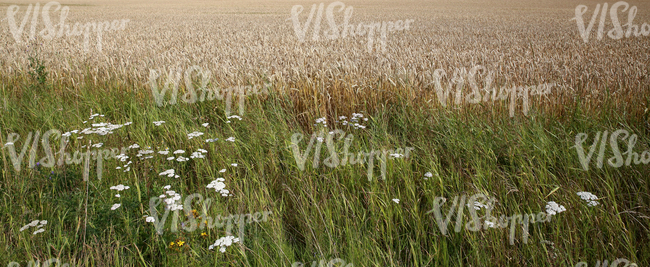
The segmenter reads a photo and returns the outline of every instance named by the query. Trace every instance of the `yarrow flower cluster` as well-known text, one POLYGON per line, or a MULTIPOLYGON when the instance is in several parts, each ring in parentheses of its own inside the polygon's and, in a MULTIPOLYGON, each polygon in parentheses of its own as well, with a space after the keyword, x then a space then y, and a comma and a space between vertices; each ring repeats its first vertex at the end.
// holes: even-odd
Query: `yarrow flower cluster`
POLYGON ((555 215, 560 213, 566 210, 564 206, 560 205, 553 201, 551 201, 547 203, 546 207, 547 213, 551 215, 555 215))
POLYGON ((236 118, 241 121, 242 119, 240 116, 236 115, 232 115, 227 117, 228 121, 227 119, 226 123, 230 123, 232 122, 228 119, 235 118, 236 118))
POLYGON ((326 117, 324 117, 316 119, 314 126, 316 126, 320 123, 321 125, 322 123, 324 127, 327 127, 327 124, 326 117))
POLYGON ((223 178, 217 178, 217 179, 212 181, 212 182, 205 187, 210 188, 216 189, 215 190, 216 192, 222 194, 222 196, 231 196, 233 195, 228 193, 230 193, 229 190, 225 189, 226 186, 225 183, 222 183, 226 180, 223 178))
POLYGON ((163 124, 164 123, 166 122, 164 121, 155 121, 153 123, 155 126, 159 126, 163 124))
POLYGON ((581 191, 583 192, 577 192, 577 195, 581 197, 581 199, 585 200, 588 204, 586 205, 591 206, 595 206, 599 204, 596 200, 599 199, 595 195, 589 192, 581 191))
POLYGON ((193 159, 198 158, 205 158, 204 152, 206 154, 207 154, 207 150, 201 149, 197 149, 197 151, 193 153, 191 153, 193 154, 189 157, 193 159))
POLYGON ((174 169, 170 169, 168 170, 167 170, 159 174, 160 175, 166 175, 168 177, 179 178, 180 176, 175 174, 175 170, 174 169))
MULTIPOLYGON (((350 118, 350 122, 347 121, 347 117, 345 116, 339 116, 339 119, 343 125, 347 126, 351 126, 355 128, 356 129, 364 129, 367 127, 366 126, 359 124, 360 120, 363 119, 363 121, 368 121, 368 118, 364 118, 364 115, 360 113, 352 113, 352 117, 350 118)), ((338 120, 335 122, 339 122, 338 120)))
POLYGON ((166 204, 166 209, 168 209, 172 211, 178 210, 182 210, 183 206, 181 202, 181 195, 172 190, 170 190, 171 186, 167 185, 162 188, 169 190, 167 191, 166 190, 165 194, 159 196, 159 198, 163 199, 166 204))
POLYGON ((194 131, 196 132, 189 133, 188 135, 188 139, 191 139, 195 137, 198 137, 204 134, 205 133, 194 131))
POLYGON ((431 172, 428 172, 423 175, 425 176, 424 180, 428 180, 428 178, 431 178, 433 176, 431 172))
POLYGON ((209 246, 210 251, 216 247, 220 247, 219 251, 223 253, 225 253, 226 247, 230 246, 234 243, 239 242, 239 238, 235 238, 234 236, 225 236, 227 237, 223 237, 215 241, 215 243, 209 246))
POLYGON ((24 226, 20 229, 21 232, 29 228, 30 227, 37 227, 37 230, 32 234, 35 235, 45 231, 43 227, 47 224, 47 221, 45 220, 40 221, 40 223, 39 224, 39 220, 35 220, 30 223, 24 226))
POLYGON ((118 191, 118 194, 115 195, 115 197, 121 197, 119 193, 119 192, 130 188, 129 186, 125 186, 121 184, 118 184, 120 185, 110 187, 111 190, 115 190, 118 191))
POLYGON ((92 127, 90 128, 86 128, 80 132, 87 135, 92 134, 96 134, 103 135, 112 134, 114 130, 118 129, 122 127, 127 124, 120 124, 102 123, 98 123, 96 124, 92 124, 92 127), (91 128, 95 127, 97 128, 91 128))

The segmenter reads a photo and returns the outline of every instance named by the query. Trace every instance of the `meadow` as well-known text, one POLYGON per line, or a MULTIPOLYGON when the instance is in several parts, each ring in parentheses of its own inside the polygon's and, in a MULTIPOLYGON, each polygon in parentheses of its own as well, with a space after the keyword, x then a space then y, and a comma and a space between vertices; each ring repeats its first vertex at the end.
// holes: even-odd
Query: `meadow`
MULTIPOLYGON (((45 262, 52 259, 75 266, 326 266, 328 262, 357 266, 594 266, 624 258, 633 266, 650 266, 650 37, 641 35, 614 39, 607 32, 614 28, 608 11, 596 15, 588 40, 575 19, 577 5, 586 5, 583 24, 587 29, 599 1, 467 0, 380 0, 346 1, 330 10, 330 2, 274 0, 212 1, 190 0, 72 0, 49 6, 51 29, 42 17, 45 1, 33 17, 36 1, 0 1, 0 158, 0 266, 26 266, 29 261, 45 262), (369 33, 334 37, 328 11, 341 28, 346 16, 355 29, 376 29, 371 46, 369 33), (368 172, 373 152, 353 165, 341 162, 348 152, 377 151, 373 180, 368 172), (60 20, 64 7, 71 34, 48 35, 60 20), (75 23, 88 26, 89 34, 72 34, 75 23), (491 200, 473 204, 465 197, 480 194, 491 200), (296 26, 291 16, 295 5, 302 5, 296 26), (400 157, 397 148, 413 148, 407 157, 400 157), (22 22, 21 43, 14 37, 22 22), (201 194, 201 198, 183 203, 192 194, 201 194), (602 17, 604 38, 597 38, 602 17), (535 221, 528 224, 527 214, 536 214, 535 221), (250 93, 241 88, 264 88, 250 93), (304 137, 293 143, 292 135, 304 137)), ((636 8, 635 25, 650 23, 650 1, 627 1, 636 8)), ((621 25, 628 22, 628 11, 617 9, 621 25)))

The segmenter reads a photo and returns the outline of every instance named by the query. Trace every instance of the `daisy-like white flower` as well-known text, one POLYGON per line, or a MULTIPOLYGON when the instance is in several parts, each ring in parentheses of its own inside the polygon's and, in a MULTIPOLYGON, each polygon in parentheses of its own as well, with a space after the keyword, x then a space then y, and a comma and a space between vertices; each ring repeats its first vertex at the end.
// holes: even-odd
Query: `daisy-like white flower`
POLYGON ((94 147, 98 148, 102 147, 103 143, 98 143, 91 146, 94 147))
POLYGON ((189 157, 193 159, 201 158, 205 158, 205 157, 202 153, 198 152, 193 152, 191 156, 189 157))
POLYGON ((111 210, 115 210, 121 206, 121 204, 114 204, 111 208, 111 210))
POLYGON ((226 180, 222 178, 217 178, 217 179, 212 181, 211 183, 206 186, 206 188, 211 188, 215 189, 216 192, 222 194, 222 196, 228 196, 229 192, 230 194, 229 190, 225 189, 226 186, 225 183, 222 183, 226 180))
POLYGON ((577 192, 577 195, 581 197, 581 199, 585 200, 586 201, 588 206, 595 206, 599 204, 596 200, 599 199, 595 195, 589 192, 581 191, 582 192, 577 192))
POLYGON ((322 126, 325 126, 326 128, 327 124, 326 119, 327 118, 324 117, 316 119, 316 125, 320 123, 324 125, 322 126))
POLYGON ((176 160, 180 162, 188 161, 189 159, 182 156, 181 156, 176 159, 176 160))
POLYGON ((209 123, 203 123, 202 126, 204 127, 208 127, 209 123))
POLYGON ((354 129, 358 129, 360 128, 365 129, 366 127, 357 123, 356 123, 352 125, 356 128, 354 129))
POLYGON ((29 228, 30 227, 36 227, 40 228, 47 224, 47 222, 46 220, 40 221, 40 226, 39 224, 39 220, 35 220, 24 226, 20 229, 21 232, 29 228))
POLYGON ((153 124, 157 126, 159 126, 163 124, 164 123, 166 122, 164 121, 154 121, 153 124))
POLYGON ((169 177, 173 177, 175 175, 175 171, 174 169, 171 169, 167 170, 159 174, 160 175, 165 175, 169 177))
POLYGON ((547 213, 551 215, 555 215, 560 213, 566 210, 564 206, 560 205, 553 201, 551 201, 547 203, 546 207, 547 213))
POLYGON ((141 147, 137 144, 134 144, 128 147, 130 149, 136 149, 141 147))
POLYGON ((234 137, 230 137, 226 139, 226 141, 235 142, 235 138, 234 137))
POLYGON ((155 218, 151 216, 147 216, 149 217, 146 217, 146 222, 155 222, 155 218))
POLYGON ((124 154, 121 154, 114 157, 117 159, 118 159, 123 162, 127 160, 130 157, 124 154))
POLYGON ((217 180, 213 181, 205 187, 210 188, 212 188, 216 190, 216 191, 220 191, 220 190, 225 188, 226 185, 223 182, 219 181, 215 181, 217 180))
POLYGON ((230 246, 234 243, 239 242, 239 238, 235 238, 234 236, 225 236, 227 237, 223 237, 215 241, 215 243, 209 246, 210 251, 216 247, 220 247, 219 251, 223 253, 225 253, 226 247, 230 246))
POLYGON ((188 135, 188 139, 192 139, 192 138, 200 136, 204 134, 205 133, 200 132, 196 132, 196 131, 192 133, 189 133, 188 135))
POLYGON ((174 154, 181 154, 186 152, 183 150, 177 150, 172 153, 174 154))
POLYGON ((110 187, 111 190, 117 190, 118 192, 121 191, 131 188, 129 186, 125 186, 121 184, 118 184, 120 185, 110 187))
POLYGON ((392 199, 393 202, 394 200, 394 202, 399 204, 400 200, 398 199, 392 199))

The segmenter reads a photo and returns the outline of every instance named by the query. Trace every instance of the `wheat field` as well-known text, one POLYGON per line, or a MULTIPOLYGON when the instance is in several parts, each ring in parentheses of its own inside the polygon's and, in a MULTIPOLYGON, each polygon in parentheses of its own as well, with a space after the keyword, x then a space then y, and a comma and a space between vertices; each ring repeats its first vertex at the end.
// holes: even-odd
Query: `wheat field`
MULTIPOLYGON (((60 262, 78 266, 321 266, 337 258, 356 266, 590 266, 621 258, 642 267, 650 264, 650 170, 647 164, 625 164, 616 168, 608 159, 616 154, 606 136, 594 153, 589 170, 583 168, 575 136, 586 132, 585 151, 598 142, 600 133, 627 130, 617 145, 625 152, 631 135, 639 135, 634 150, 640 155, 650 147, 650 36, 613 39, 606 36, 612 25, 608 10, 602 40, 597 39, 600 15, 596 19, 588 42, 584 42, 574 18, 578 4, 589 7, 584 16, 587 26, 599 1, 451 0, 342 1, 344 8, 354 7, 349 21, 352 25, 412 20, 408 29, 389 32, 383 45, 379 30, 369 52, 368 35, 327 38, 328 22, 324 14, 316 41, 313 21, 301 42, 291 19, 294 5, 304 6, 298 17, 303 26, 313 5, 322 2, 277 0, 75 1, 59 2, 61 9, 50 7, 51 24, 57 24, 63 7, 69 7, 66 24, 119 21, 99 37, 95 31, 77 36, 62 34, 49 40, 39 33, 46 28, 42 17, 24 16, 34 1, 0 1, 0 136, 3 164, 0 186, 0 265, 57 258, 60 262), (548 211, 550 201, 566 208, 547 221, 517 229, 513 244, 511 229, 457 230, 444 233, 431 210, 439 197, 446 197, 445 213, 456 196, 479 193, 495 198, 497 214, 514 215, 548 211), (59 151, 61 134, 72 131, 68 151, 85 151, 96 143, 120 151, 105 158, 101 181, 93 168, 86 175, 83 164, 61 163, 50 167, 33 165, 48 154, 41 148, 29 149, 31 133, 43 132, 58 128, 60 139, 52 139, 53 151, 59 151), (342 153, 344 138, 316 142, 313 137, 330 138, 336 128, 354 136, 350 151, 385 151, 376 157, 375 179, 367 179, 368 166, 315 163, 306 149, 306 168, 300 167, 299 154, 310 142, 327 144, 311 152, 325 162, 332 142, 342 153), (158 217, 151 223, 150 197, 184 198, 196 192, 213 199, 211 206, 170 216, 159 235, 158 217), (264 214, 264 219, 229 229, 172 230, 186 227, 185 215, 190 214, 264 214), (118 125, 114 133, 82 136, 83 129, 100 122, 118 125), (386 160, 386 150, 414 147, 411 157, 386 160), (212 242, 230 234, 241 239, 221 251, 212 242), (41 233, 20 230, 34 220, 47 220, 41 233), (589 207, 576 191, 596 194, 598 205, 589 207), (11 9, 16 24, 24 23, 19 43, 10 22, 11 9), (554 84, 544 95, 533 95, 530 86, 554 84), (304 137, 295 147, 292 136, 298 132, 304 137), (158 104, 155 91, 167 89, 158 104), (522 230, 530 235, 524 243, 522 230), (36 34, 30 36, 35 21, 36 34)), ((650 1, 627 1, 638 9, 634 24, 650 23, 650 1)), ((335 20, 341 26, 345 11, 334 8, 335 20)), ((628 11, 617 10, 621 25, 627 23, 628 11)), ((455 214, 449 228, 458 223, 455 214)))

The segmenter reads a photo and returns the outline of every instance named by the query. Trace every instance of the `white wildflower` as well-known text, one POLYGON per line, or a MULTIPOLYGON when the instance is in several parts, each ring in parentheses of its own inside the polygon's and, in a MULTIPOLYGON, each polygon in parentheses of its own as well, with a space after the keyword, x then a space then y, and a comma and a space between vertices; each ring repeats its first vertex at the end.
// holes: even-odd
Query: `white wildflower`
POLYGON ((547 203, 546 208, 548 214, 553 215, 566 211, 565 207, 561 205, 559 205, 555 202, 551 201, 547 203))

